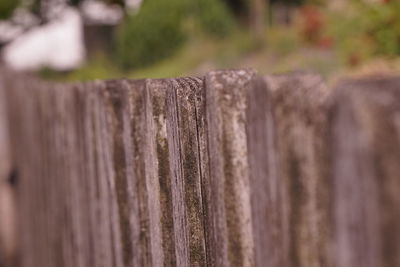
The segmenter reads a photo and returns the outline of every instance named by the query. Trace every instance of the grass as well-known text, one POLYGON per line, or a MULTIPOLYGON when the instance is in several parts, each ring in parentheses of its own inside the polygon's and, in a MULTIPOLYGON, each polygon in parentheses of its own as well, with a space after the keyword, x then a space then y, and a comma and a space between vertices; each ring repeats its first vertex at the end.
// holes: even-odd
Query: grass
POLYGON ((94 57, 86 64, 80 68, 71 72, 62 74, 53 72, 49 70, 43 70, 39 73, 46 78, 61 81, 81 81, 99 79, 128 78, 136 79, 141 78, 158 78, 194 75, 202 75, 208 71, 214 69, 243 68, 253 68, 262 73, 277 73, 300 69, 314 71, 320 73, 324 76, 329 76, 343 67, 334 52, 310 47, 301 40, 295 28, 273 27, 266 30, 264 42, 260 43, 254 42, 252 37, 244 31, 237 31, 226 39, 214 39, 200 34, 192 36, 181 49, 169 58, 159 62, 149 67, 123 71, 105 56, 100 54, 94 57))

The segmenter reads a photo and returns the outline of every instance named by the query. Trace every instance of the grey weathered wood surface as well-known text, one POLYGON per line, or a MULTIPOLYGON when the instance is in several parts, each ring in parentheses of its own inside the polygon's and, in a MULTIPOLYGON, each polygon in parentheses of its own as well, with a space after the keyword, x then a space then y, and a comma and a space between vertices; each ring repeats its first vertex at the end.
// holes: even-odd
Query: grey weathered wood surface
POLYGON ((259 78, 250 96, 250 102, 248 128, 249 158, 251 173, 253 224, 257 266, 330 266, 327 258, 329 225, 327 196, 325 191, 329 188, 324 166, 325 154, 324 148, 326 123, 326 102, 329 92, 319 76, 311 74, 292 73, 287 75, 278 75, 259 78))
POLYGON ((95 81, 90 83, 56 84, 2 70, 0 81, 1 104, 0 109, 0 191, 0 207, 10 207, 14 194, 18 204, 7 212, 0 209, 0 263, 7 256, 8 266, 128 266, 197 266, 390 267, 400 265, 400 166, 399 128, 400 96, 400 78, 385 77, 343 81, 335 88, 327 87, 317 74, 293 73, 261 77, 251 70, 213 71, 200 78, 95 81), (17 219, 18 231, 7 230, 6 222, 17 219), (18 174, 17 185, 9 185, 9 177, 18 174))
MULTIPOLYGON (((12 173, 12 159, 10 143, 10 137, 8 131, 8 119, 4 86, 0 86, 0 219, 0 267, 2 264, 11 264, 15 257, 14 252, 16 249, 16 237, 15 192, 9 182, 11 171, 12 173)), ((6 82, 3 79, 2 82, 6 82)))
POLYGON ((338 87, 332 100, 332 106, 329 116, 329 130, 331 137, 332 162, 333 166, 331 178, 334 185, 333 208, 335 230, 334 234, 335 256, 338 266, 386 266, 400 266, 400 191, 400 169, 399 165, 400 155, 400 127, 399 123, 400 107, 400 79, 396 77, 375 77, 366 79, 342 82, 338 87))
POLYGON ((210 184, 209 201, 212 224, 207 225, 206 230, 210 231, 212 236, 211 251, 215 266, 254 266, 254 260, 253 253, 254 249, 251 225, 250 190, 247 156, 248 155, 246 139, 246 109, 248 105, 246 93, 250 88, 255 75, 252 71, 226 72, 222 71, 210 72, 206 77, 206 93, 209 151, 210 184))

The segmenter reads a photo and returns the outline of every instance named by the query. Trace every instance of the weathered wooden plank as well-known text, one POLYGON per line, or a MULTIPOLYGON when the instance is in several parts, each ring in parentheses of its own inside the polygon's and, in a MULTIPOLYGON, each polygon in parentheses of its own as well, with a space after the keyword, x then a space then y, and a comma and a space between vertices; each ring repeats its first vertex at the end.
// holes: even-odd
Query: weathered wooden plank
POLYGON ((176 108, 171 116, 176 116, 176 121, 170 125, 171 138, 174 139, 175 147, 179 150, 175 150, 171 157, 176 166, 174 168, 179 175, 175 175, 177 191, 175 202, 176 209, 174 219, 182 220, 181 225, 178 224, 175 231, 184 233, 182 245, 186 246, 184 253, 186 253, 186 262, 178 263, 178 266, 205 266, 207 261, 206 256, 204 228, 203 207, 201 183, 201 171, 199 148, 196 101, 196 97, 203 91, 203 83, 201 79, 193 78, 172 79, 171 102, 168 104, 176 108))
POLYGON ((150 206, 148 205, 151 195, 147 187, 146 172, 146 167, 148 136, 146 118, 147 114, 145 113, 146 107, 145 91, 146 82, 143 80, 139 81, 126 81, 124 82, 127 87, 126 96, 128 103, 128 109, 124 118, 128 120, 130 129, 130 137, 125 144, 131 146, 132 152, 127 154, 127 162, 132 164, 127 170, 127 175, 131 172, 132 178, 131 182, 134 189, 133 197, 136 202, 137 213, 130 216, 137 216, 137 226, 132 234, 136 236, 132 243, 134 254, 134 266, 154 266, 154 262, 153 258, 158 256, 152 249, 151 242, 157 240, 158 229, 151 228, 150 219, 150 206))
POLYGON ((73 251, 76 256, 75 264, 78 266, 98 266, 102 262, 107 263, 108 259, 103 258, 109 256, 100 250, 109 250, 108 246, 104 249, 104 235, 109 232, 108 227, 104 226, 108 221, 108 216, 104 214, 104 210, 109 206, 101 207, 103 203, 104 186, 100 186, 100 179, 105 179, 100 175, 101 153, 101 148, 104 144, 99 141, 97 108, 99 104, 98 92, 97 88, 90 84, 78 84, 76 88, 73 107, 77 114, 72 118, 76 122, 68 127, 76 127, 76 136, 71 141, 72 143, 68 152, 70 156, 75 155, 76 160, 71 168, 69 205, 73 235, 72 236, 73 251))
POLYGON ((146 120, 147 130, 149 137, 146 150, 146 181, 149 192, 149 196, 148 203, 150 211, 150 222, 153 240, 151 240, 153 256, 153 264, 156 266, 174 266, 176 262, 175 243, 171 186, 170 159, 169 151, 171 145, 168 141, 167 132, 167 104, 166 106, 167 91, 169 87, 169 82, 162 80, 146 80, 146 120))
POLYGON ((326 110, 329 91, 317 75, 296 73, 285 75, 276 75, 260 78, 254 83, 253 90, 249 90, 249 104, 247 121, 250 173, 251 177, 252 214, 255 248, 256 266, 329 266, 329 207, 328 202, 330 186, 327 179, 325 164, 326 151, 324 143, 326 136, 326 110))
POLYGON ((115 232, 116 225, 115 218, 115 203, 116 199, 111 197, 115 194, 114 180, 115 176, 111 152, 113 148, 112 130, 108 125, 107 117, 108 107, 107 99, 104 95, 107 89, 105 83, 98 82, 94 84, 87 84, 78 86, 75 101, 75 108, 81 111, 77 114, 81 118, 75 117, 76 125, 69 126, 76 131, 75 143, 71 148, 71 154, 75 153, 78 158, 76 165, 72 166, 71 175, 64 178, 70 180, 71 186, 71 214, 76 235, 73 241, 80 250, 75 252, 77 256, 77 264, 95 266, 118 265, 115 253, 115 238, 120 237, 115 232))
POLYGON ((45 192, 50 189, 53 195, 51 199, 52 205, 52 210, 49 210, 47 215, 53 220, 52 224, 57 224, 57 228, 53 230, 54 232, 52 239, 54 243, 57 243, 53 251, 48 251, 53 255, 55 264, 62 266, 70 266, 68 265, 82 266, 82 258, 85 250, 81 244, 85 236, 87 229, 82 229, 82 225, 77 222, 78 218, 87 212, 84 208, 87 202, 81 202, 85 181, 80 177, 85 177, 80 171, 81 165, 84 161, 81 155, 81 138, 79 128, 82 113, 76 102, 77 100, 77 88, 66 85, 51 85, 49 94, 51 95, 46 112, 51 112, 53 116, 51 120, 56 123, 48 122, 55 125, 52 132, 48 150, 40 153, 47 153, 52 162, 49 164, 51 171, 47 179, 52 181, 48 189, 41 189, 45 192))
POLYGON ((21 237, 21 245, 20 252, 23 257, 20 262, 23 265, 29 262, 33 264, 37 262, 35 258, 44 258, 43 253, 43 245, 45 241, 43 234, 43 229, 38 222, 43 213, 42 203, 39 203, 37 197, 40 185, 42 184, 42 174, 39 168, 43 168, 42 161, 43 156, 38 153, 35 156, 35 151, 42 145, 40 137, 39 128, 42 122, 39 113, 40 104, 37 94, 38 90, 37 85, 37 80, 28 86, 28 81, 33 81, 24 77, 26 79, 18 81, 12 91, 8 90, 10 102, 9 108, 12 115, 11 120, 17 122, 13 127, 12 135, 19 137, 14 139, 13 146, 13 152, 15 153, 17 166, 20 176, 25 178, 19 181, 18 188, 20 196, 19 215, 19 219, 20 227, 27 230, 21 237), (40 240, 35 243, 35 235, 41 236, 40 240), (29 87, 29 91, 25 92, 25 87, 29 87), (31 211, 38 210, 37 214, 31 211), (23 107, 19 111, 18 106, 23 107))
MULTIPOLYGON (((56 263, 53 257, 57 249, 56 244, 51 246, 53 237, 50 235, 56 234, 52 228, 52 220, 56 214, 51 214, 51 203, 54 193, 50 187, 52 170, 51 165, 53 159, 49 153, 51 140, 53 132, 52 126, 56 126, 50 124, 54 114, 51 109, 53 104, 50 93, 50 88, 48 84, 35 83, 30 89, 33 93, 32 96, 34 109, 32 112, 33 118, 27 117, 32 120, 29 131, 32 133, 31 145, 27 160, 30 161, 31 166, 25 170, 23 183, 21 180, 21 186, 25 186, 24 191, 30 199, 26 209, 22 210, 21 219, 27 227, 29 220, 32 220, 32 225, 31 232, 27 238, 29 238, 29 247, 24 251, 29 251, 31 255, 28 259, 31 264, 48 266, 56 263), (31 161, 32 157, 36 159, 31 161)), ((25 152, 23 147, 18 147, 21 154, 25 152)), ((28 142, 29 138, 25 140, 28 142)))
POLYGON ((171 185, 171 193, 173 224, 173 232, 175 245, 176 265, 179 266, 185 266, 189 265, 189 239, 187 233, 189 229, 188 225, 186 223, 185 202, 184 204, 185 194, 185 183, 183 174, 181 153, 182 147, 180 135, 178 112, 177 90, 176 81, 172 80, 164 81, 168 84, 168 88, 166 92, 166 99, 167 113, 165 118, 166 124, 166 134, 168 142, 169 169, 171 176, 170 187, 171 185))
POLYGON ((132 169, 128 154, 132 154, 132 148, 130 140, 130 129, 127 95, 127 88, 119 81, 107 81, 102 95, 106 109, 105 115, 106 127, 110 133, 109 140, 112 145, 111 150, 107 152, 109 159, 112 163, 113 176, 110 180, 110 184, 112 192, 109 198, 114 200, 114 206, 111 208, 115 211, 113 215, 114 235, 113 240, 116 259, 115 265, 122 266, 134 266, 134 246, 138 241, 139 233, 138 208, 137 203, 134 199, 135 185, 135 181, 132 176, 132 172, 128 171, 132 169))
POLYGON ((13 174, 12 166, 11 143, 9 133, 9 117, 7 109, 7 104, 6 91, 10 89, 11 84, 6 81, 6 74, 4 70, 1 74, 1 69, 0 72, 0 218, 2 218, 0 221, 0 266, 6 265, 11 265, 15 258, 17 244, 16 235, 16 215, 15 192, 12 184, 15 174, 13 174))
POLYGON ((163 260, 162 255, 159 219, 160 215, 158 183, 154 168, 154 163, 153 136, 152 129, 148 126, 151 121, 151 116, 148 111, 150 104, 146 87, 146 83, 143 79, 142 81, 124 81, 123 86, 127 88, 121 98, 126 98, 127 109, 122 113, 124 124, 127 125, 124 137, 124 145, 127 146, 126 151, 126 173, 128 182, 132 185, 132 204, 131 217, 132 253, 132 266, 159 266, 163 260))
POLYGON ((252 90, 248 90, 248 100, 250 104, 247 108, 247 136, 250 177, 252 220, 255 251, 255 266, 286 266, 287 262, 284 252, 284 240, 282 236, 283 226, 282 183, 278 173, 277 158, 276 129, 273 122, 272 109, 271 93, 267 88, 267 84, 263 78, 259 77, 254 83, 252 90))
POLYGON ((376 267, 398 266, 400 262, 399 252, 400 248, 400 200, 399 196, 400 180, 399 162, 400 158, 399 126, 400 102, 400 79, 396 77, 374 77, 361 80, 351 80, 342 82, 338 87, 332 101, 332 105, 330 109, 329 124, 332 164, 331 178, 334 183, 334 194, 333 199, 335 232, 334 237, 336 266, 343 267, 351 266, 376 267))
MULTIPOLYGON (((83 103, 86 96, 86 90, 82 90, 83 85, 78 84, 76 85, 64 85, 53 91, 55 104, 54 112, 58 114, 57 119, 58 130, 55 133, 55 145, 53 153, 58 153, 55 165, 57 172, 52 178, 55 182, 52 190, 56 190, 62 198, 56 202, 59 207, 62 211, 62 215, 59 222, 60 228, 57 232, 62 243, 61 254, 65 266, 84 266, 89 264, 85 256, 88 252, 88 241, 89 225, 85 223, 90 213, 88 206, 90 202, 89 195, 87 191, 88 174, 83 170, 91 164, 84 156, 87 146, 84 142, 85 136, 83 133, 83 123, 86 116, 84 112, 85 107, 83 103)), ((55 216, 52 212, 49 216, 55 216)))
POLYGON ((210 233, 210 248, 213 266, 254 266, 254 248, 252 231, 248 161, 248 155, 246 137, 246 110, 248 105, 247 92, 251 88, 255 75, 253 71, 242 71, 217 71, 208 73, 205 79, 207 111, 207 126, 209 146, 210 181, 206 183, 211 187, 204 192, 207 194, 209 219, 206 228, 210 233))
MULTIPOLYGON (((329 191, 330 187, 324 167, 326 154, 325 144, 326 124, 326 111, 329 92, 318 75, 302 73, 292 73, 287 75, 266 76, 265 80, 270 98, 271 116, 266 125, 273 128, 273 133, 267 132, 267 136, 272 134, 273 142, 266 143, 272 146, 267 149, 273 153, 265 157, 273 160, 270 167, 271 175, 264 182, 267 189, 263 192, 268 200, 268 210, 273 215, 268 219, 271 224, 271 228, 266 223, 264 238, 269 239, 262 242, 269 244, 268 250, 275 250, 272 257, 267 259, 265 254, 263 260, 273 259, 271 263, 275 266, 330 266, 328 257, 329 249, 329 233, 330 229, 329 216, 329 191), (272 241, 269 235, 275 235, 272 241), (278 242, 277 248, 273 241, 278 242)), ((253 187, 259 187, 255 183, 253 187)))
MULTIPOLYGON (((201 89, 201 81, 197 79, 189 79, 163 80, 148 80, 146 85, 147 99, 146 103, 147 133, 151 135, 146 153, 154 153, 152 159, 154 163, 149 162, 148 175, 148 185, 153 187, 150 201, 159 198, 159 219, 154 218, 154 223, 159 223, 161 238, 155 245, 163 246, 164 259, 163 264, 170 266, 203 266, 206 261, 201 192, 200 169, 198 146, 195 101, 195 93, 201 89), (159 183, 154 185, 155 180, 159 183)), ((160 253, 158 249, 153 248, 153 253, 160 253)), ((158 212, 150 212, 153 217, 158 212)), ((155 205, 151 201, 149 205, 155 205)))
MULTIPOLYGON (((16 159, 15 162, 20 177, 26 174, 29 174, 29 166, 39 158, 37 157, 30 161, 27 161, 33 150, 33 145, 30 138, 33 134, 33 130, 31 127, 37 118, 36 113, 33 107, 34 105, 33 90, 26 93, 22 90, 21 86, 26 80, 22 79, 12 80, 12 75, 8 72, 3 72, 2 82, 5 82, 7 107, 8 114, 10 135, 13 157, 16 159), (16 149, 15 144, 17 140, 21 147, 25 147, 25 153, 20 153, 23 151, 16 149), (26 160, 20 162, 18 160, 26 160)), ((18 214, 19 226, 28 232, 20 237, 18 251, 21 256, 23 251, 27 251, 21 258, 21 262, 22 264, 30 259, 31 255, 26 248, 29 248, 30 242, 30 238, 29 234, 33 224, 29 225, 22 221, 23 212, 25 207, 32 204, 32 200, 30 200, 31 193, 25 189, 34 190, 34 187, 28 186, 20 181, 18 181, 18 189, 19 193, 18 198, 18 214)), ((31 170, 31 174, 33 175, 34 170, 31 170)))

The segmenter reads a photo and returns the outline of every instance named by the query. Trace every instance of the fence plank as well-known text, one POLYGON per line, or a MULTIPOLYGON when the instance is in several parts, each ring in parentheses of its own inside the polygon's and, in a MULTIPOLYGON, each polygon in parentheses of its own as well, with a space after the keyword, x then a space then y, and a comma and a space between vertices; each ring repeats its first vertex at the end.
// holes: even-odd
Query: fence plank
POLYGON ((326 137, 326 111, 329 92, 318 75, 297 73, 292 73, 287 75, 276 75, 258 79, 249 95, 248 125, 249 160, 251 177, 252 201, 252 214, 255 244, 255 257, 257 266, 330 266, 328 258, 329 218, 328 194, 326 190, 330 188, 327 179, 325 164, 326 151, 323 143, 326 137))
MULTIPOLYGON (((12 160, 10 139, 9 132, 9 118, 6 107, 7 103, 6 92, 8 84, 5 79, 1 76, 0 81, 0 218, 4 218, 0 222, 0 267, 15 260, 15 252, 17 244, 16 235, 16 219, 15 194, 11 179, 16 179, 15 174, 12 169, 12 160)), ((0 76, 5 75, 7 73, 0 73, 0 76)))
POLYGON ((127 175, 132 172, 131 182, 134 189, 132 197, 136 203, 135 206, 137 210, 135 215, 130 214, 131 217, 137 216, 137 218, 132 218, 137 225, 131 227, 136 230, 132 233, 135 237, 132 247, 133 256, 136 260, 132 262, 132 266, 153 266, 154 258, 158 256, 152 251, 151 240, 155 239, 154 234, 157 233, 150 223, 150 211, 148 203, 150 199, 149 190, 147 186, 146 161, 146 149, 148 142, 147 138, 146 117, 146 103, 145 99, 146 81, 142 80, 140 81, 125 81, 127 88, 125 96, 128 102, 128 110, 126 110, 125 119, 128 120, 129 127, 125 146, 131 146, 132 152, 127 154, 127 163, 131 162, 127 171, 127 175))
POLYGON ((275 129, 277 149, 277 166, 279 170, 280 198, 281 204, 275 208, 282 211, 280 235, 282 240, 283 266, 330 266, 327 258, 329 239, 329 227, 328 218, 329 206, 327 201, 330 187, 325 173, 324 162, 326 154, 324 147, 326 124, 326 103, 329 92, 318 75, 295 73, 288 75, 266 77, 267 86, 271 92, 272 118, 275 129))
MULTIPOLYGON (((181 224, 176 224, 175 231, 183 233, 186 247, 180 250, 186 249, 186 262, 178 263, 178 266, 205 266, 207 261, 206 257, 204 227, 203 208, 203 204, 201 186, 201 174, 197 120, 198 120, 195 101, 197 96, 203 88, 203 83, 201 79, 193 78, 184 78, 172 80, 172 87, 171 107, 176 107, 176 121, 170 125, 171 138, 175 140, 175 152, 171 157, 175 162, 175 168, 176 173, 174 177, 178 193, 173 203, 180 208, 175 210, 174 220, 181 220, 181 224)), ((185 244, 181 241, 181 245, 185 244)))
POLYGON ((278 174, 277 161, 277 151, 275 130, 272 118, 272 103, 270 93, 267 88, 267 84, 263 78, 259 77, 254 83, 254 89, 248 92, 248 101, 253 104, 248 106, 247 113, 247 136, 250 176, 252 222, 254 238, 255 254, 255 266, 284 266, 287 262, 284 254, 285 250, 283 245, 284 239, 282 236, 282 220, 283 220, 281 195, 282 187, 278 174))
POLYGON ((254 266, 253 252, 254 246, 251 225, 251 219, 249 174, 247 158, 246 125, 247 91, 250 90, 255 73, 251 71, 217 71, 206 74, 206 90, 208 134, 209 146, 210 183, 209 200, 211 220, 212 224, 206 227, 211 233, 212 239, 210 244, 213 255, 215 266, 254 266))
POLYGON ((168 139, 167 130, 167 119, 168 115, 167 96, 167 92, 169 88, 169 82, 165 80, 156 80, 152 81, 148 80, 146 87, 147 96, 146 103, 148 104, 146 112, 147 116, 147 123, 149 127, 150 141, 148 152, 152 159, 148 159, 150 163, 148 171, 149 175, 148 180, 149 186, 152 190, 151 197, 158 201, 157 205, 152 203, 151 199, 149 204, 154 206, 150 213, 152 217, 157 214, 158 218, 153 218, 153 223, 159 225, 158 233, 157 240, 152 241, 152 245, 162 246, 160 250, 153 247, 153 252, 158 253, 157 249, 163 253, 157 260, 162 260, 158 264, 155 260, 155 266, 163 265, 170 266, 174 266, 177 262, 176 258, 174 229, 172 195, 172 188, 171 186, 172 178, 170 166, 170 154, 171 144, 168 139))
POLYGON ((378 77, 361 80, 352 80, 343 82, 339 85, 333 98, 330 113, 330 127, 332 150, 332 180, 334 184, 334 218, 335 228, 334 237, 336 266, 344 267, 371 266, 398 266, 400 262, 399 252, 400 248, 400 217, 399 208, 400 200, 398 192, 400 173, 399 165, 400 155, 399 131, 400 93, 399 89, 400 79, 396 77, 378 77))

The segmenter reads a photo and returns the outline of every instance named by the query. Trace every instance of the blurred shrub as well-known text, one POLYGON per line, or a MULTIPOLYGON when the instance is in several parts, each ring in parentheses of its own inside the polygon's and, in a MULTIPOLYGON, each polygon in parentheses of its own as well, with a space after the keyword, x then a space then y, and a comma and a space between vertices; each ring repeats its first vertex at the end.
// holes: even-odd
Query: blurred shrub
POLYGON ((345 12, 337 12, 331 15, 330 27, 329 30, 334 37, 337 45, 344 55, 350 64, 355 65, 367 58, 373 56, 386 56, 391 57, 400 55, 400 21, 399 17, 400 11, 400 1, 387 1, 383 0, 377 3, 369 3, 365 1, 350 1, 348 8, 345 12))
POLYGON ((332 38, 326 34, 326 17, 323 11, 320 6, 314 5, 306 5, 299 8, 298 13, 297 22, 299 26, 298 28, 301 36, 303 40, 312 45, 321 48, 331 48, 332 44, 332 38))
POLYGON ((187 27, 191 20, 199 29, 205 33, 215 37, 226 37, 234 28, 235 24, 233 16, 222 0, 144 0, 138 14, 128 14, 119 28, 116 35, 115 49, 118 63, 125 69, 145 67, 168 57, 174 53, 184 42, 191 29, 187 27))
POLYGON ((0 0, 0 19, 6 19, 11 16, 14 10, 19 4, 19 0, 0 0))
POLYGON ((117 60, 124 69, 131 68, 144 67, 169 56, 178 49, 185 39, 185 34, 183 30, 183 21, 185 10, 185 1, 181 0, 145 0, 137 14, 128 14, 117 33, 116 40, 116 52, 117 60))
POLYGON ((126 74, 122 72, 112 64, 106 54, 104 54, 101 52, 96 52, 88 62, 79 68, 71 71, 64 72, 56 71, 50 68, 46 67, 38 70, 36 74, 45 79, 50 80, 63 82, 70 81, 86 81, 98 79, 117 79, 126 76, 126 74))
POLYGON ((196 0, 192 2, 192 6, 194 14, 196 19, 199 24, 202 31, 215 37, 224 37, 231 33, 235 25, 233 15, 228 8, 224 2, 220 0, 196 0))
POLYGON ((300 7, 301 25, 301 33, 303 38, 307 41, 312 43, 317 42, 320 37, 321 37, 321 33, 323 29, 324 24, 323 17, 319 9, 313 6, 305 6, 301 8, 300 7))
POLYGON ((268 48, 270 49, 279 55, 283 56, 294 52, 300 47, 301 41, 298 35, 295 30, 296 29, 285 27, 280 26, 275 26, 269 28, 267 39, 268 48))

